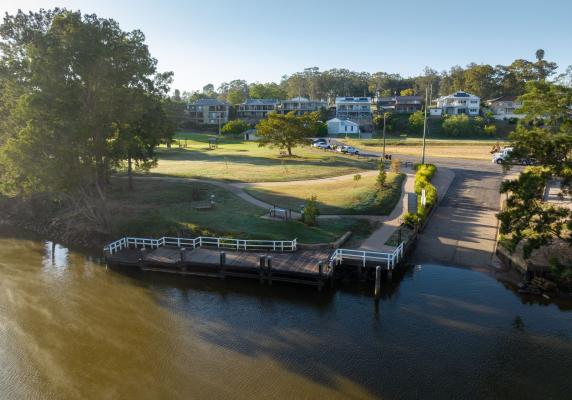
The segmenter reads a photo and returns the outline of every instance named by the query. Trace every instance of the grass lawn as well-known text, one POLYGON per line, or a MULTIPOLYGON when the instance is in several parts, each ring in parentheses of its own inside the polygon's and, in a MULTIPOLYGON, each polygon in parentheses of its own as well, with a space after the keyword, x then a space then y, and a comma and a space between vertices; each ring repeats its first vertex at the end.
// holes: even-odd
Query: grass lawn
POLYGON ((352 177, 341 179, 334 179, 326 181, 292 184, 256 185, 250 186, 246 189, 248 193, 257 198, 268 203, 298 211, 308 198, 315 194, 317 198, 319 210, 323 214, 366 214, 387 215, 391 212, 401 195, 401 186, 404 176, 400 174, 387 173, 387 188, 379 194, 375 186, 376 176, 363 176, 357 183, 352 177))
POLYGON ((281 156, 279 149, 274 149, 259 147, 256 142, 244 142, 241 138, 225 137, 220 138, 218 149, 209 150, 208 139, 214 135, 191 133, 180 133, 176 136, 177 142, 171 148, 161 147, 158 151, 158 166, 150 171, 155 174, 221 180, 251 182, 302 180, 328 177, 358 173, 368 169, 376 168, 375 162, 353 156, 348 156, 333 152, 328 152, 307 146, 293 149, 293 158, 281 156), (179 143, 183 146, 187 147, 179 147, 179 143))
MULTIPOLYGON (((490 160, 492 156, 490 152, 493 145, 499 141, 493 140, 463 140, 441 139, 427 139, 426 154, 430 157, 463 158, 465 159, 490 160)), ((422 150, 422 139, 416 138, 408 138, 404 139, 390 139, 386 140, 386 152, 395 155, 406 155, 421 156, 422 150)), ((383 151, 383 139, 374 139, 354 140, 350 139, 343 142, 361 149, 365 152, 370 151, 379 152, 383 151)), ((502 146, 506 142, 499 142, 502 146)))
POLYGON ((347 218, 323 221, 316 227, 308 227, 297 221, 276 221, 260 218, 267 211, 248 203, 224 189, 205 183, 191 183, 140 179, 135 181, 135 190, 131 192, 127 190, 125 180, 115 180, 109 198, 114 217, 114 236, 134 235, 149 237, 160 237, 166 235, 177 235, 181 229, 193 235, 208 235, 252 239, 291 240, 295 238, 304 243, 315 243, 333 241, 350 229, 358 239, 368 236, 374 227, 367 220, 347 218), (214 209, 197 211, 194 207, 208 199, 211 194, 215 194, 216 204, 214 209))

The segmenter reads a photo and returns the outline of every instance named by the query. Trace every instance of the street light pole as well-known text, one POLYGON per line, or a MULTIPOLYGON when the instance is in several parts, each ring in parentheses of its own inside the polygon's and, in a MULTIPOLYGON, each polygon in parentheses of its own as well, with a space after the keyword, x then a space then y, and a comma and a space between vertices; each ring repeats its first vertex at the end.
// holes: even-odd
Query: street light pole
POLYGON ((428 99, 428 88, 426 88, 425 105, 424 119, 423 136, 422 160, 421 163, 423 165, 425 164, 425 160, 426 142, 427 121, 427 117, 428 99))

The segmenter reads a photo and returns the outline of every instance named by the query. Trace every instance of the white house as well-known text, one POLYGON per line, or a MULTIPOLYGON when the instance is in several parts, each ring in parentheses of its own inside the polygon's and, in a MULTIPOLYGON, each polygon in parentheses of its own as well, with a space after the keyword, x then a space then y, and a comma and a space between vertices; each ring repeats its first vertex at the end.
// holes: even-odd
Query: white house
POLYGON ((360 129, 359 124, 346 119, 333 118, 327 121, 328 134, 332 135, 343 134, 352 134, 360 133, 360 129))
POLYGON ((490 109, 495 119, 500 120, 514 118, 523 118, 526 116, 523 114, 516 114, 515 110, 522 107, 522 102, 518 100, 518 97, 516 96, 505 95, 497 98, 486 101, 486 104, 490 109))
POLYGON ((475 116, 479 115, 480 107, 480 98, 472 94, 463 91, 459 91, 453 94, 441 97, 436 100, 437 106, 432 109, 435 111, 430 111, 430 115, 455 115, 466 114, 470 116, 475 116))

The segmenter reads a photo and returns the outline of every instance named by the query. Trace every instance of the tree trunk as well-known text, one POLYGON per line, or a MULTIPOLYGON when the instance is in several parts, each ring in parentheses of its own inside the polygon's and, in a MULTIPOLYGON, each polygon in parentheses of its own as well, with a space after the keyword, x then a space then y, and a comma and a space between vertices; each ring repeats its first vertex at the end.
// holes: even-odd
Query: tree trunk
POLYGON ((132 161, 131 157, 128 157, 128 168, 127 172, 128 178, 128 188, 131 192, 133 190, 132 171, 132 161))
POLYGON ((287 149, 288 149, 288 153, 289 157, 292 157, 292 151, 290 146, 288 146, 287 149))

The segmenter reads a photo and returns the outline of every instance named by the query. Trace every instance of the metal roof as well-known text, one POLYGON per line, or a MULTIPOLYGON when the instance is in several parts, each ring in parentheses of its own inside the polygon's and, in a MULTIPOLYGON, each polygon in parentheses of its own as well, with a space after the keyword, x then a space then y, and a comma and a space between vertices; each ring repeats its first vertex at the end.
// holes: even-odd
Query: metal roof
POLYGON ((189 105, 206 106, 221 106, 221 105, 225 106, 229 105, 225 102, 217 99, 198 99, 197 101, 189 104, 189 105))

